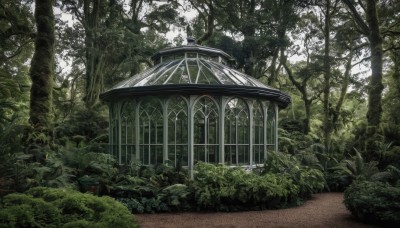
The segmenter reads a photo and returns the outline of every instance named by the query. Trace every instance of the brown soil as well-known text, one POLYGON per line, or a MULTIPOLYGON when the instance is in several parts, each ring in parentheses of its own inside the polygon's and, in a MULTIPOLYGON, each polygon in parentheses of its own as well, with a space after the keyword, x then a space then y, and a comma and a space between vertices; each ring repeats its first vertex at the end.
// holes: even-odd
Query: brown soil
POLYGON ((141 227, 157 228, 192 227, 219 227, 217 228, 228 227, 230 228, 237 227, 324 227, 350 228, 367 227, 372 227, 374 226, 364 224, 357 221, 352 217, 350 212, 346 209, 343 203, 343 193, 322 193, 315 195, 302 206, 292 208, 275 210, 237 212, 225 213, 218 212, 214 213, 201 213, 201 212, 146 214, 135 215, 141 227))

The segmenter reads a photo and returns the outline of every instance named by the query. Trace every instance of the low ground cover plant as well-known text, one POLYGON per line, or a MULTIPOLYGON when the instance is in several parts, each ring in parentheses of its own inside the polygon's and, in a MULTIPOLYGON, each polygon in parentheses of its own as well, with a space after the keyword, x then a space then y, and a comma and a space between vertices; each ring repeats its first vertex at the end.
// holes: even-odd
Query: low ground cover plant
POLYGON ((35 187, 24 193, 13 193, 8 195, 1 199, 0 206, 0 227, 98 227, 138 227, 138 225, 129 211, 125 206, 110 197, 98 197, 91 194, 85 194, 69 189, 57 188, 35 187))

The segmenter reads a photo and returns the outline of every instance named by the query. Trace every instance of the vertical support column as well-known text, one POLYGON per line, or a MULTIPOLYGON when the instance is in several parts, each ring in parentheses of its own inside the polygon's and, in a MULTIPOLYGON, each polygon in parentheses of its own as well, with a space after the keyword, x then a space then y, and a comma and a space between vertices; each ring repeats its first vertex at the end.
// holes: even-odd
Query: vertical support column
POLYGON ((275 129, 275 152, 278 152, 278 108, 277 104, 274 104, 275 116, 275 126, 274 131, 275 129))
POLYGON ((163 105, 163 163, 167 165, 166 161, 168 160, 168 104, 170 100, 170 98, 168 98, 164 100, 163 105))
POLYGON ((222 96, 221 99, 220 106, 219 125, 219 162, 220 164, 224 164, 225 163, 224 158, 225 153, 224 152, 224 143, 225 143, 224 139, 225 133, 224 135, 225 130, 224 128, 225 120, 225 107, 227 98, 222 96))
POLYGON ((113 126, 113 117, 114 119, 113 112, 113 103, 109 103, 109 142, 109 146, 108 150, 110 155, 114 155, 113 152, 113 143, 114 145, 113 138, 114 131, 113 126))
POLYGON ((136 158, 136 162, 139 162, 140 160, 140 125, 140 119, 139 121, 140 115, 140 107, 141 103, 139 101, 135 110, 135 127, 136 125, 135 132, 135 136, 136 134, 135 141, 136 158))
POLYGON ((121 107, 122 109, 121 103, 122 103, 121 101, 117 103, 117 121, 118 127, 117 131, 118 131, 117 137, 118 143, 118 164, 120 165, 122 164, 121 159, 121 107))
POLYGON ((191 95, 189 99, 188 114, 188 136, 189 140, 188 142, 189 154, 188 159, 189 159, 188 163, 189 173, 190 179, 193 179, 194 158, 194 119, 193 109, 195 96, 193 96, 191 95))
POLYGON ((264 103, 264 102, 262 103, 263 109, 263 119, 264 125, 263 129, 264 133, 264 160, 267 160, 267 142, 267 138, 268 130, 267 132, 268 124, 267 126, 268 122, 267 123, 268 114, 269 102, 264 103))
POLYGON ((250 162, 249 160, 250 169, 254 168, 253 167, 253 142, 254 138, 253 125, 253 104, 255 103, 247 101, 249 110, 249 145, 250 148, 249 149, 250 157, 249 155, 250 162))

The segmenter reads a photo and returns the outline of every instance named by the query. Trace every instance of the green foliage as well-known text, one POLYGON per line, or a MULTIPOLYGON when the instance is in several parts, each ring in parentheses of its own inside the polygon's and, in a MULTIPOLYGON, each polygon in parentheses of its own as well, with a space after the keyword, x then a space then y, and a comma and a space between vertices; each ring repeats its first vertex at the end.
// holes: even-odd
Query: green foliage
POLYGON ((175 184, 162 189, 159 195, 159 199, 167 204, 169 208, 169 210, 176 211, 181 211, 188 210, 191 208, 190 201, 191 194, 190 190, 187 185, 181 184, 175 184))
POLYGON ((41 187, 37 187, 31 189, 24 194, 16 193, 10 194, 4 197, 1 202, 0 219, 0 223, 2 227, 58 227, 62 226, 69 227, 139 227, 126 207, 109 197, 97 197, 90 194, 84 194, 68 189, 61 188, 57 189, 41 187))
POLYGON ((299 160, 294 156, 288 154, 272 152, 269 152, 267 161, 266 160, 262 169, 262 173, 279 173, 287 176, 293 180, 294 184, 298 185, 300 189, 299 193, 300 197, 308 198, 313 193, 323 190, 326 184, 323 173, 318 169, 309 166, 305 166, 301 164, 299 160))
POLYGON ((107 115, 107 111, 105 106, 96 105, 90 109, 83 107, 79 107, 70 114, 66 119, 59 123, 55 130, 56 134, 55 139, 57 143, 68 147, 77 147, 92 146, 91 141, 96 140, 95 144, 96 143, 107 143, 109 138, 101 136, 108 134, 106 130, 108 126, 107 115))
POLYGON ((323 174, 319 170, 301 165, 294 157, 285 156, 281 157, 288 167, 294 162, 298 167, 287 171, 287 167, 281 168, 282 161, 264 172, 248 171, 240 167, 233 168, 223 165, 216 165, 200 162, 195 165, 195 175, 193 180, 187 180, 182 183, 173 183, 168 176, 180 176, 177 170, 174 175, 170 167, 147 167, 138 171, 141 177, 125 176, 119 178, 119 182, 110 187, 112 195, 127 206, 133 213, 148 213, 168 211, 204 210, 233 211, 253 209, 257 210, 280 207, 300 202, 314 192, 321 190, 324 186, 323 174))
POLYGON ((284 202, 287 198, 298 194, 299 189, 290 178, 284 175, 270 173, 263 175, 258 175, 254 173, 248 172, 241 168, 231 168, 221 165, 213 165, 199 162, 196 166, 196 173, 195 178, 190 185, 194 194, 194 199, 198 209, 217 210, 234 210, 250 208, 259 209, 263 209, 267 207, 275 207, 280 201, 284 202))
POLYGON ((391 186, 391 185, 379 182, 373 182, 362 180, 356 180, 345 192, 345 196, 344 203, 354 216, 364 221, 377 224, 385 227, 390 226, 394 227, 400 223, 400 203, 398 199, 400 199, 400 190, 399 186, 391 186))
POLYGON ((190 210, 192 207, 190 198, 191 194, 190 190, 187 185, 181 184, 175 184, 164 188, 158 192, 155 196, 151 197, 133 197, 117 198, 117 200, 127 206, 129 210, 133 213, 146 213, 179 211, 183 211, 190 210))
POLYGON ((378 162, 374 161, 369 162, 365 162, 363 157, 359 151, 355 149, 356 154, 354 156, 349 159, 345 159, 340 162, 337 166, 333 168, 337 170, 336 174, 341 173, 342 173, 348 176, 351 180, 355 180, 356 178, 361 177, 371 180, 373 179, 375 175, 379 173, 379 170, 377 166, 378 162))
POLYGON ((394 146, 390 148, 387 148, 389 149, 383 151, 382 155, 382 159, 379 165, 382 167, 387 167, 385 166, 392 165, 398 167, 400 167, 400 146, 394 146))
POLYGON ((182 171, 172 167, 164 165, 158 165, 154 167, 138 166, 132 163, 133 168, 131 167, 123 168, 122 171, 126 171, 128 173, 122 173, 112 178, 111 181, 107 187, 110 195, 116 197, 119 201, 123 203, 134 213, 148 213, 168 211, 172 211, 189 210, 191 207, 189 202, 190 202, 191 193, 186 185, 184 184, 187 180, 187 176, 182 171))

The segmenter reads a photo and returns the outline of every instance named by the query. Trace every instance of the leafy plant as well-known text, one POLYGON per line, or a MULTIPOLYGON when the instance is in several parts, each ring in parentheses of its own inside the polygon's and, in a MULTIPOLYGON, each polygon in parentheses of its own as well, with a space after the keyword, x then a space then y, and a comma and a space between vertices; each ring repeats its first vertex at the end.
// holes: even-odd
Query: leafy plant
POLYGON ((9 194, 3 198, 0 207, 0 227, 58 227, 62 226, 69 227, 75 227, 78 225, 83 225, 91 227, 139 227, 126 207, 109 197, 97 197, 90 194, 83 194, 73 190, 60 188, 56 189, 41 187, 37 187, 31 189, 24 194, 18 193, 9 194))
POLYGON ((195 178, 189 185, 193 192, 195 201, 198 209, 219 210, 240 210, 252 208, 257 209, 263 209, 267 207, 274 207, 281 202, 285 202, 287 198, 297 195, 300 190, 289 177, 285 175, 269 173, 262 175, 258 175, 252 172, 248 172, 241 168, 232 168, 222 165, 215 165, 203 163, 198 163, 195 168, 196 172, 195 178))
MULTIPOLYGON (((296 157, 289 154, 273 152, 269 152, 269 155, 262 168, 262 173, 266 174, 269 173, 278 173, 283 174, 287 176, 292 179, 294 184, 298 185, 300 188, 300 197, 307 198, 311 196, 311 194, 322 190, 326 184, 325 178, 323 173, 318 169, 311 167, 307 166, 303 166, 296 157)), ((314 164, 313 166, 320 167, 314 164)))
POLYGON ((191 204, 190 206, 191 198, 191 192, 188 186, 187 186, 183 184, 175 184, 162 189, 161 191, 158 197, 158 198, 168 206, 169 210, 176 211, 182 211, 191 209, 191 204))
POLYGON ((373 161, 369 162, 365 162, 364 159, 361 154, 356 148, 355 151, 355 155, 349 159, 345 159, 340 162, 336 167, 333 167, 334 172, 338 174, 338 173, 343 174, 351 181, 352 181, 360 177, 361 177, 365 178, 369 180, 373 180, 374 179, 380 175, 379 170, 377 166, 379 162, 373 161))
POLYGON ((392 186, 386 183, 366 181, 361 179, 354 182, 350 186, 345 192, 344 199, 344 203, 349 211, 357 218, 367 222, 374 223, 384 226, 397 226, 400 222, 400 203, 398 199, 400 199, 400 190, 399 186, 392 186))

